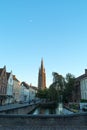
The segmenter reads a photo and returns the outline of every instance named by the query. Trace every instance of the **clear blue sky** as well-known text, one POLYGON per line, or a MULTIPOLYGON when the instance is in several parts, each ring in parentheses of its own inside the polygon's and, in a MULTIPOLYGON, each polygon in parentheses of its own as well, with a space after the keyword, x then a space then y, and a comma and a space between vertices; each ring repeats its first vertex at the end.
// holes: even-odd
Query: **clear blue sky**
POLYGON ((87 0, 0 0, 0 65, 1 69, 5 64, 7 68, 7 72, 12 70, 14 74, 18 77, 20 81, 25 81, 34 85, 37 86, 38 72, 38 70, 40 66, 41 58, 43 57, 45 69, 46 69, 47 85, 48 87, 52 82, 52 72, 56 71, 64 76, 69 72, 75 75, 76 77, 84 73, 84 69, 87 68, 87 0))

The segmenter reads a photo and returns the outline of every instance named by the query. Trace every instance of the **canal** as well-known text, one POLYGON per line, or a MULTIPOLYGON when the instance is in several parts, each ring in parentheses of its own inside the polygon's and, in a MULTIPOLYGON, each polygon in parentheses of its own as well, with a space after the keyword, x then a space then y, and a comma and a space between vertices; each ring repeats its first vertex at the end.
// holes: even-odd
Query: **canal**
POLYGON ((31 114, 36 115, 40 114, 49 115, 50 114, 63 115, 71 114, 74 113, 70 111, 63 107, 63 104, 60 103, 57 108, 47 108, 39 107, 35 109, 35 110, 28 114, 31 114))

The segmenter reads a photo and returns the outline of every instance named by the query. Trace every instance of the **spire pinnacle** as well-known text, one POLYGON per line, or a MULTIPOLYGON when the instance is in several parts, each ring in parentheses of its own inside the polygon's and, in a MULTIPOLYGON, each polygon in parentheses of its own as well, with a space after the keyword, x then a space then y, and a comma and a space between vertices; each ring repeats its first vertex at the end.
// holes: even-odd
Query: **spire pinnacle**
POLYGON ((43 57, 41 60, 41 68, 43 68, 43 57))

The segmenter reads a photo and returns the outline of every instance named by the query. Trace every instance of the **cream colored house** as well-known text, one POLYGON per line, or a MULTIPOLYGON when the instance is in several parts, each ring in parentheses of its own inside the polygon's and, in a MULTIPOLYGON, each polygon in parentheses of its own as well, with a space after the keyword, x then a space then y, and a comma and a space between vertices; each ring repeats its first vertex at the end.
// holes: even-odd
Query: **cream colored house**
POLYGON ((20 86, 20 101, 25 102, 32 102, 34 99, 35 101, 36 95, 37 88, 33 86, 26 83, 27 82, 22 82, 20 86))
POLYGON ((19 102, 20 94, 20 81, 15 77, 17 76, 13 75, 13 92, 14 102, 19 102))
POLYGON ((22 82, 20 86, 20 97, 19 101, 24 102, 29 102, 29 93, 30 95, 29 89, 29 85, 27 83, 23 82, 22 82))

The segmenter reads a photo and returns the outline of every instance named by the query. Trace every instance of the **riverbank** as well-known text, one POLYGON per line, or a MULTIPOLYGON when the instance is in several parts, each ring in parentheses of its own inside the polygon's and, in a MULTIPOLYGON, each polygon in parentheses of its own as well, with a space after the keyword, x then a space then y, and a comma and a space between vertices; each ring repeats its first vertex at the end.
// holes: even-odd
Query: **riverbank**
POLYGON ((39 107, 39 102, 35 103, 28 104, 30 103, 18 104, 20 103, 13 104, 3 105, 5 106, 0 106, 0 113, 3 114, 27 114, 32 111, 36 108, 37 108, 38 105, 39 107))
POLYGON ((64 104, 64 107, 68 110, 73 112, 74 113, 78 113, 80 111, 79 104, 77 103, 72 103, 68 104, 64 104))

